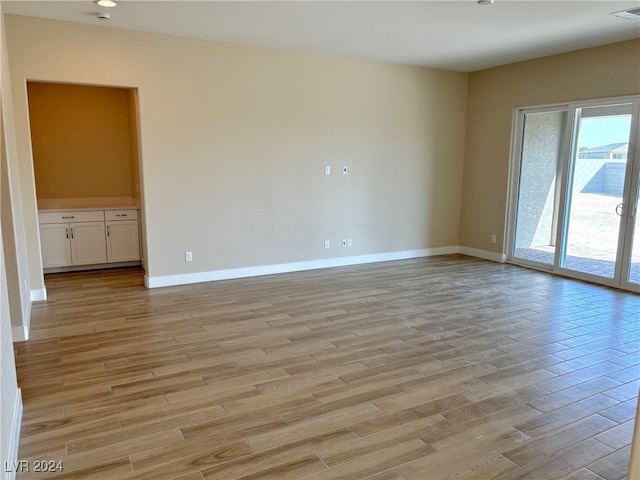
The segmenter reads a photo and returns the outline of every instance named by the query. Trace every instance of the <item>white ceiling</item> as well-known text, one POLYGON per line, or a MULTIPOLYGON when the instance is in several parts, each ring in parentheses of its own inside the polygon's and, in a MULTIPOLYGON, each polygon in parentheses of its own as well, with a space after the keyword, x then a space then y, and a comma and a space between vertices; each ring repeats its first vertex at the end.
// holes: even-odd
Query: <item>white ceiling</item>
POLYGON ((39 1, 2 1, 4 13, 41 17, 99 25, 106 28, 123 28, 291 50, 303 51, 468 72, 534 58, 636 38, 640 38, 640 20, 626 20, 609 14, 613 12, 640 6, 638 1, 603 1, 495 0, 494 5, 480 6, 473 0, 393 1, 185 1, 119 0, 118 7, 107 9, 101 8, 91 1, 39 1), (97 19, 96 13, 108 10, 112 19, 107 22, 97 19))

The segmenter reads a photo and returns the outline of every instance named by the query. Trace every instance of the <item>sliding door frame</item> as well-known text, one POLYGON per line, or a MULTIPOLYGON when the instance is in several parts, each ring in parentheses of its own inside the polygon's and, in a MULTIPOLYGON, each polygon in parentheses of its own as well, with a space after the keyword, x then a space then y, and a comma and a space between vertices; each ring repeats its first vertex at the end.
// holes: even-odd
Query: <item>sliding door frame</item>
POLYGON ((634 237, 639 233, 634 231, 636 226, 640 227, 640 223, 636 218, 640 213, 640 144, 640 96, 635 96, 634 111, 632 116, 630 141, 629 143, 627 161, 628 161, 624 188, 627 196, 622 198, 628 199, 627 211, 623 213, 623 224, 626 217, 627 227, 628 227, 624 233, 624 238, 621 238, 622 243, 622 255, 628 260, 621 265, 621 287, 625 289, 640 293, 640 284, 633 284, 628 281, 631 268, 631 262, 634 247, 640 252, 640 240, 634 245, 634 237))
POLYGON ((640 286, 628 282, 634 234, 633 214, 640 215, 640 207, 637 203, 640 180, 640 149, 638 144, 640 136, 640 123, 638 119, 640 112, 640 95, 628 96, 558 103, 525 107, 516 107, 513 113, 511 158, 510 163, 506 233, 506 262, 511 263, 568 277, 632 291, 640 292, 640 286), (626 204, 619 226, 617 253, 614 277, 609 278, 569 269, 562 267, 566 251, 565 245, 568 232, 567 228, 569 212, 568 206, 572 175, 575 163, 574 158, 577 153, 577 134, 576 113, 579 109, 617 104, 630 103, 633 111, 631 121, 624 187, 622 197, 626 204), (521 165, 526 114, 565 111, 567 115, 563 141, 560 150, 560 190, 558 215, 556 229, 556 249, 553 264, 547 264, 514 256, 520 184, 521 165), (629 208, 629 203, 635 204, 634 211, 629 208), (621 258, 626 261, 620 263, 621 258))

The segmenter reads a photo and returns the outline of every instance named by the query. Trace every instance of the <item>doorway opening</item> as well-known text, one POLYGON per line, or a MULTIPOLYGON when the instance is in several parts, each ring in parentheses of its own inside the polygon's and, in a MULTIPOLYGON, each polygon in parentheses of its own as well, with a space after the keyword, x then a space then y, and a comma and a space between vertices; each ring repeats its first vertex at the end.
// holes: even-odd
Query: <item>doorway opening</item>
POLYGON ((43 265, 45 273, 143 264, 144 259, 141 239, 142 199, 140 169, 137 90, 132 88, 29 81, 27 85, 29 116, 43 265))

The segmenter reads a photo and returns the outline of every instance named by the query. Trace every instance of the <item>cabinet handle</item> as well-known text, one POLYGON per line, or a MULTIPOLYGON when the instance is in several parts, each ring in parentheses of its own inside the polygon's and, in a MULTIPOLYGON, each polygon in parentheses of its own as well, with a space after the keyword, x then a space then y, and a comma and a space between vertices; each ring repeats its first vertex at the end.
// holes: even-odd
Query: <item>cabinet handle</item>
POLYGON ((129 215, 127 214, 116 214, 116 217, 126 217, 129 215))
POLYGON ((66 238, 69 239, 69 229, 67 226, 66 231, 66 238))
POLYGON ((73 228, 70 229, 71 235, 71 239, 75 239, 74 238, 73 228))
POLYGON ((73 216, 63 216, 60 218, 67 219, 73 219, 76 217, 72 215, 73 216))
POLYGON ((107 227, 107 236, 110 236, 110 228, 108 224, 107 227))

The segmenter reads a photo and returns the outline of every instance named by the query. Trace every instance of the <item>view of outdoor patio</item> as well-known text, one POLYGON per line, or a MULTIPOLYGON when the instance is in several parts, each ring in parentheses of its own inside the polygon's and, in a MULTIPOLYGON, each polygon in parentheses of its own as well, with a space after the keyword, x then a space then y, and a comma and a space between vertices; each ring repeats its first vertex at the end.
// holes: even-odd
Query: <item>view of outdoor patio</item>
MULTIPOLYGON (((579 193, 573 194, 572 207, 572 215, 570 225, 570 235, 567 245, 566 267, 581 272, 587 272, 611 278, 614 272, 616 253, 618 245, 618 231, 620 223, 620 218, 616 213, 616 207, 621 201, 619 197, 595 193, 579 193)), ((551 265, 554 261, 555 246, 542 244, 517 248, 514 253, 516 257, 551 265)), ((636 214, 636 223, 634 233, 633 248, 629 280, 633 283, 640 283, 640 223, 636 214)))

